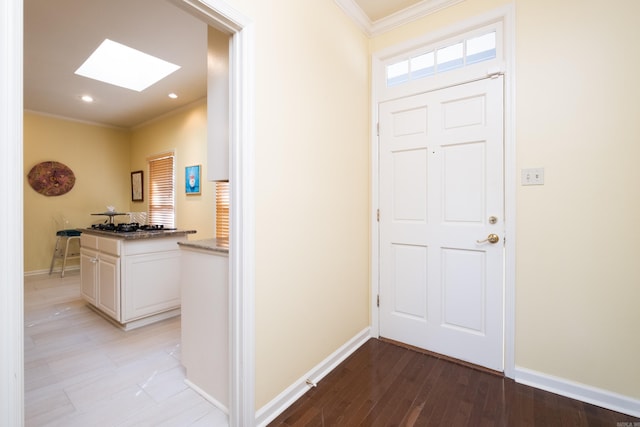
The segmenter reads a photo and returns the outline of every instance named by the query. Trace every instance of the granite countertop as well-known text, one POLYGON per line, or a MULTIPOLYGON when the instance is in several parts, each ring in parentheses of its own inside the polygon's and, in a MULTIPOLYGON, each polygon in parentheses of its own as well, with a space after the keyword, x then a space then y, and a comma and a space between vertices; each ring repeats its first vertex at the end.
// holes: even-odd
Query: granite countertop
POLYGON ((150 239, 183 236, 189 234, 195 234, 197 230, 149 230, 143 231, 119 232, 102 230, 90 228, 78 229, 78 230, 84 233, 126 240, 133 240, 150 239))
POLYGON ((219 239, 211 238, 213 239, 191 240, 184 241, 182 242, 178 242, 178 244, 181 248, 188 249, 198 249, 220 254, 228 254, 229 250, 229 243, 228 239, 219 239))

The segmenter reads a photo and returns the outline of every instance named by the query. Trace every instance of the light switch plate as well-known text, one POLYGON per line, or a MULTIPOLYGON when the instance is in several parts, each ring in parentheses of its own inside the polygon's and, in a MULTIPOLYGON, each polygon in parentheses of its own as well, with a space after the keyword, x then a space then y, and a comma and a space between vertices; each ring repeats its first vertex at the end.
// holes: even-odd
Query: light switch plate
POLYGON ((544 168, 531 168, 527 169, 522 169, 521 174, 521 183, 523 186, 528 185, 544 185, 544 168))

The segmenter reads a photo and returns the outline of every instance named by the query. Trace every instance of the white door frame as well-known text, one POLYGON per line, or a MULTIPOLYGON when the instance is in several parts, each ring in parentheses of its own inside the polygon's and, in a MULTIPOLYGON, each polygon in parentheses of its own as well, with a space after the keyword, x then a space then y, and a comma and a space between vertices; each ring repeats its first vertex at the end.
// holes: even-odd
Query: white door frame
POLYGON ((383 100, 379 89, 385 80, 383 61, 417 48, 455 35, 464 33, 479 27, 498 22, 502 23, 504 38, 504 63, 500 71, 504 73, 504 146, 505 236, 504 240, 505 256, 504 334, 504 372, 507 377, 513 378, 515 374, 515 255, 516 185, 517 180, 516 165, 515 128, 515 8, 512 3, 474 18, 468 19, 439 31, 429 33, 424 36, 385 49, 372 55, 371 148, 372 181, 371 190, 372 207, 370 220, 371 224, 371 302, 371 336, 379 336, 379 315, 377 301, 379 290, 379 223, 377 219, 379 203, 379 148, 377 132, 378 114, 378 104, 383 100))
POLYGON ((23 257, 23 196, 24 174, 22 143, 23 135, 23 9, 22 0, 4 1, 0 4, 0 142, 0 178, 3 182, 12 184, 3 186, 0 192, 0 220, 6 225, 0 245, 0 426, 22 426, 24 421, 24 377, 23 282, 24 278, 23 257))
POLYGON ((229 294, 229 358, 230 362, 229 385, 229 426, 253 426, 255 422, 255 390, 254 267, 254 166, 253 160, 254 146, 253 69, 254 47, 253 24, 248 18, 229 6, 224 0, 169 0, 209 25, 231 36, 229 47, 230 102, 229 108, 230 128, 229 167, 230 197, 229 294))
MULTIPOLYGON (((230 73, 231 77, 230 100, 230 171, 232 208, 230 214, 231 231, 230 252, 230 373, 230 426, 255 426, 254 391, 255 377, 254 294, 254 197, 253 178, 254 132, 253 79, 254 37, 252 22, 222 0, 168 0, 199 17, 205 22, 231 35, 230 50, 230 73)), ((23 97, 23 0, 13 0, 0 3, 0 138, 0 175, 4 181, 12 184, 3 187, 0 197, 0 219, 6 226, 0 244, 0 342, 0 426, 23 426, 24 420, 23 259, 23 97)))

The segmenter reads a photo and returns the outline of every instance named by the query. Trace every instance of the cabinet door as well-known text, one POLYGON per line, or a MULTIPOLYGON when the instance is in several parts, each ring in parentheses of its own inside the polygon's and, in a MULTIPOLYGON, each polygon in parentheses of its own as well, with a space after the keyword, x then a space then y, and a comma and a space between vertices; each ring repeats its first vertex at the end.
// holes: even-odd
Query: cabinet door
POLYGON ((83 298, 92 305, 96 305, 97 275, 97 252, 82 248, 80 256, 81 284, 81 293, 83 298))
POLYGON ((117 321, 121 321, 120 316, 120 258, 100 253, 98 261, 98 280, 97 307, 117 321))
POLYGON ((122 287, 124 291, 123 300, 123 312, 122 321, 125 322, 180 307, 180 250, 161 252, 137 255, 128 255, 124 258, 122 287))

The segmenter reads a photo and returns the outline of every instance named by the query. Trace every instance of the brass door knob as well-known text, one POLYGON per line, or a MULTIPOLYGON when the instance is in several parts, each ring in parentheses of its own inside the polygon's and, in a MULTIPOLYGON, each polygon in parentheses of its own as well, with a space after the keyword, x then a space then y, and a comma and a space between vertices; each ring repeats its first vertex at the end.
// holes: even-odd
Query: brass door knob
POLYGON ((493 234, 489 234, 486 239, 482 240, 477 240, 478 245, 479 244, 487 242, 494 244, 496 243, 500 240, 498 235, 491 233, 493 234))

